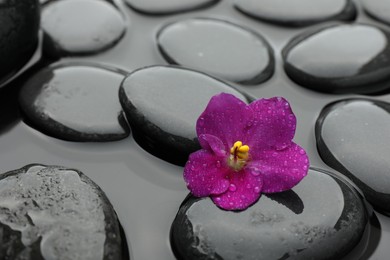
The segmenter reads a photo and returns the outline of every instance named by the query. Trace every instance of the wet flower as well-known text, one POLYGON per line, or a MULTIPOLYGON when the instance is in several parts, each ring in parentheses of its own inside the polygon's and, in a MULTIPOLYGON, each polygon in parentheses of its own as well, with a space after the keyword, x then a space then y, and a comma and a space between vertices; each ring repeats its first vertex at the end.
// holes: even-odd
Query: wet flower
POLYGON ((291 189, 307 175, 309 164, 308 156, 304 150, 292 141, 295 133, 296 119, 287 101, 280 97, 257 100, 248 105, 234 96, 229 94, 222 93, 213 97, 204 111, 198 119, 196 128, 199 141, 202 149, 191 154, 184 170, 184 178, 189 189, 194 196, 201 197, 210 196, 216 205, 227 210, 244 210, 258 200, 262 193, 271 193, 280 192, 291 189))

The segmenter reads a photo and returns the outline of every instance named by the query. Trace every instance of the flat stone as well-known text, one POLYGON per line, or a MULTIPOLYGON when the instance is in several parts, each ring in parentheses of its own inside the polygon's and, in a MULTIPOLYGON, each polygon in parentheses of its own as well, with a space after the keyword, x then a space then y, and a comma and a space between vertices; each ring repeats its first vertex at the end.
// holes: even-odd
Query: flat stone
POLYGON ((0 251, 1 259, 24 259, 28 260, 53 259, 95 260, 100 259, 109 260, 122 259, 122 240, 118 221, 115 211, 102 190, 92 181, 82 173, 76 170, 55 166, 29 165, 20 169, 0 175, 0 232, 0 251))
POLYGON ((338 93, 353 93, 374 94, 390 89, 390 33, 372 25, 357 24, 347 25, 349 24, 328 26, 301 34, 289 42, 283 51, 284 66, 285 70, 289 77, 297 83, 305 87, 319 92, 338 93))
POLYGON ((129 7, 141 13, 151 15, 165 15, 192 11, 209 7, 219 2, 219 0, 184 0, 186 1, 178 0, 166 0, 162 1, 150 0, 125 0, 129 7))
POLYGON ((390 215, 390 162, 388 156, 390 153, 390 137, 387 130, 390 129, 390 104, 384 102, 365 99, 347 99, 327 105, 322 111, 316 123, 316 137, 318 150, 325 163, 344 174, 354 182, 363 192, 368 200, 376 209, 390 215))
POLYGON ((291 0, 287 1, 283 0, 234 0, 235 6, 238 10, 249 16, 266 22, 287 26, 305 26, 332 20, 351 21, 355 19, 357 15, 356 7, 351 0, 318 0, 314 1, 310 0, 291 0))
POLYGON ((321 170, 311 169, 308 175, 295 187, 289 191, 268 195, 262 195, 257 203, 245 210, 238 212, 224 211, 214 205, 210 198, 197 198, 190 196, 183 202, 171 228, 171 245, 177 259, 240 259, 244 260, 303 259, 340 259, 352 252, 358 254, 354 249, 362 239, 367 239, 364 230, 369 226, 367 212, 359 194, 347 183, 336 177, 321 170))
POLYGON ((212 96, 222 92, 230 93, 245 101, 249 100, 245 95, 223 82, 202 73, 187 69, 177 67, 159 66, 152 66, 154 67, 143 68, 132 73, 124 80, 120 89, 120 100, 132 130, 136 142, 147 151, 156 156, 169 162, 180 165, 184 165, 187 160, 190 153, 200 149, 196 133, 196 121, 205 108, 212 96))
POLYGON ((38 42, 38 35, 40 19, 40 5, 38 0, 2 0, 0 3, 0 78, 0 84, 6 81, 15 74, 29 61, 36 49, 38 42))
POLYGON ((121 108, 118 97, 118 92, 121 82, 124 78, 126 73, 118 70, 93 64, 85 63, 60 63, 44 69, 37 73, 25 83, 20 93, 19 100, 21 108, 29 124, 44 133, 60 139, 72 141, 111 141, 123 139, 128 136, 130 131, 121 108))
POLYGON ((126 31, 126 22, 123 15, 111 1, 105 0, 98 1, 94 0, 60 0, 47 2, 42 9, 42 21, 41 26, 45 34, 44 43, 44 50, 48 55, 56 57, 93 54, 110 48, 120 40, 126 31))
POLYGON ((168 62, 203 71, 224 79, 245 84, 257 84, 265 81, 273 75, 274 69, 274 62, 273 51, 264 37, 253 31, 235 24, 226 21, 214 19, 190 19, 169 24, 160 30, 157 37, 158 46, 161 53, 168 62))

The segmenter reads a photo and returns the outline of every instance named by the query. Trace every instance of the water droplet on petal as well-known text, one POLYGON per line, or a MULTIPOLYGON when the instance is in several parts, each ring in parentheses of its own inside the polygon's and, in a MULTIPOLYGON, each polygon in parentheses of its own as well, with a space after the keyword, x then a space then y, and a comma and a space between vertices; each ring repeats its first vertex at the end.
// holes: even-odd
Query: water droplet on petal
POLYGON ((255 193, 260 193, 261 191, 260 187, 256 186, 254 189, 255 193))
POLYGON ((230 184, 229 189, 229 191, 234 192, 237 190, 236 186, 234 184, 230 184))
POLYGON ((259 169, 255 168, 254 167, 251 171, 251 174, 254 176, 258 176, 262 173, 261 172, 259 169))
POLYGON ((216 162, 216 167, 219 168, 221 167, 221 162, 219 161, 216 162))

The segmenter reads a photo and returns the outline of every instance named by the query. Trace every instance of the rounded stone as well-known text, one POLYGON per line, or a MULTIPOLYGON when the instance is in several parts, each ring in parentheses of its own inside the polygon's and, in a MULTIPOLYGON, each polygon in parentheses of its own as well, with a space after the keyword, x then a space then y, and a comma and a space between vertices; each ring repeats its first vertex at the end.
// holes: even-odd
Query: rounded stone
POLYGON ((318 150, 325 163, 342 173, 352 180, 363 192, 368 200, 376 209, 390 215, 390 163, 388 156, 390 153, 390 137, 387 130, 390 129, 390 104, 385 102, 363 99, 348 99, 332 103, 326 106, 322 111, 316 123, 316 137, 318 150))
POLYGON ((21 90, 19 97, 20 106, 29 124, 46 134, 60 139, 72 141, 111 141, 123 139, 128 136, 130 131, 128 127, 120 105, 117 93, 121 83, 125 76, 126 72, 120 71, 112 68, 90 63, 82 63, 70 62, 56 64, 42 70, 31 77, 24 85, 21 90))
POLYGON ((0 241, 7 241, 0 244, 0 256, 4 259, 18 259, 35 260, 46 259, 115 260, 120 260, 124 249, 122 243, 127 240, 121 236, 119 223, 115 211, 103 191, 91 180, 82 173, 76 170, 57 166, 29 165, 20 169, 0 175, 0 195, 2 199, 0 203, 0 241))
POLYGON ((217 207, 210 198, 197 198, 189 196, 182 204, 171 228, 171 245, 177 259, 232 259, 254 260, 293 259, 340 259, 348 254, 359 255, 363 253, 363 247, 356 247, 360 242, 368 239, 365 230, 369 230, 368 214, 361 196, 346 182, 332 174, 316 169, 311 169, 306 177, 293 189, 285 192, 265 195, 261 196, 258 202, 246 210, 238 212, 225 211, 217 207))
POLYGON ((357 15, 356 8, 352 0, 318 0, 314 1, 310 0, 291 0, 287 1, 283 0, 234 0, 235 6, 238 10, 249 16, 262 21, 273 23, 285 26, 289 26, 293 27, 298 26, 305 26, 327 21, 333 20, 350 21, 355 19, 357 15))
POLYGON ((137 70, 130 74, 123 82, 120 89, 120 100, 132 130, 133 135, 138 144, 147 151, 156 156, 169 162, 180 165, 184 165, 187 160, 190 153, 200 149, 195 129, 197 119, 204 110, 209 101, 213 95, 223 92, 230 93, 247 102, 249 99, 242 93, 223 82, 202 73, 187 69, 177 67, 159 66, 154 66, 137 70))
POLYGON ((40 6, 38 0, 4 0, 0 2, 0 81, 0 85, 17 73, 30 59, 36 50, 38 42, 38 35, 40 20, 40 6))
POLYGON ((362 0, 363 7, 367 14, 374 18, 375 19, 390 25, 390 18, 388 14, 389 14, 390 8, 390 2, 386 0, 362 0))
POLYGON ((192 11, 209 7, 219 2, 219 0, 188 0, 184 1, 180 0, 166 0, 162 1, 148 0, 125 0, 129 7, 141 13, 151 15, 164 15, 180 13, 192 11))
POLYGON ((258 84, 268 79, 273 75, 274 69, 274 61, 273 52, 270 46, 264 37, 255 32, 241 26, 226 21, 214 19, 190 19, 168 24, 159 31, 157 41, 160 52, 169 63, 183 66, 203 71, 230 81, 246 84, 258 84))
POLYGON ((84 55, 96 53, 108 49, 117 43, 122 37, 126 30, 126 23, 124 17, 111 1, 101 0, 61 0, 57 1, 50 1, 45 4, 42 9, 42 22, 41 26, 45 34, 44 41, 44 51, 51 56, 84 55))
POLYGON ((390 35, 387 31, 371 25, 358 24, 346 25, 334 25, 325 27, 304 33, 291 40, 283 50, 283 57, 285 70, 289 77, 297 83, 305 87, 319 92, 338 93, 354 93, 375 94, 386 90, 390 88, 390 35))

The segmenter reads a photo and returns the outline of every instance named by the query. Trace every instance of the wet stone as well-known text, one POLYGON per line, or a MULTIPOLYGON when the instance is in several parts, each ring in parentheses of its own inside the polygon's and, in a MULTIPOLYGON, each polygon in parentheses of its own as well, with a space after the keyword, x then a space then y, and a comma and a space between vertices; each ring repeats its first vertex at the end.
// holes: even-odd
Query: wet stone
POLYGON ((338 93, 351 93, 374 94, 390 89, 390 36, 389 32, 374 26, 361 24, 355 24, 353 25, 334 25, 310 31, 298 36, 289 42, 283 51, 283 55, 285 71, 292 80, 305 87, 319 92, 338 93))
POLYGON ((390 8, 390 2, 387 0, 362 0, 364 10, 365 10, 367 14, 376 19, 389 25, 390 25, 390 18, 388 14, 389 14, 390 8))
POLYGON ((29 61, 36 49, 38 41, 38 34, 40 19, 40 6, 38 0, 25 0, 21 1, 17 0, 4 0, 0 2, 0 80, 0 84, 11 77, 29 61))
POLYGON ((320 170, 311 169, 305 179, 291 190, 281 193, 261 196, 258 202, 246 210, 239 212, 223 211, 214 204, 210 198, 197 198, 189 196, 183 203, 171 227, 171 243, 173 251, 178 259, 240 259, 244 260, 303 259, 340 259, 347 255, 362 255, 363 247, 356 247, 361 240, 367 240, 365 229, 369 227, 367 211, 360 195, 348 184, 342 180, 320 170))
POLYGON ((228 80, 245 84, 258 84, 270 78, 274 71, 274 61, 273 52, 270 46, 262 36, 254 32, 242 27, 226 21, 213 19, 190 19, 166 25, 158 34, 157 39, 159 49, 161 53, 168 62, 172 64, 177 64, 203 71, 228 80))
POLYGON ((0 259, 24 259, 28 260, 55 259, 93 260, 100 259, 121 259, 122 250, 128 250, 122 247, 122 240, 118 220, 112 206, 102 190, 92 181, 82 173, 76 170, 55 166, 29 165, 23 168, 0 175, 0 235, 0 259))
POLYGON ((58 57, 69 55, 84 55, 96 53, 107 49, 113 46, 121 39, 125 32, 126 28, 126 23, 124 17, 116 7, 109 0, 60 0, 58 1, 48 1, 42 8, 42 22, 41 27, 45 33, 44 42, 44 49, 45 53, 51 56, 58 57))
POLYGON ((379 210, 389 214, 390 212, 390 162, 388 156, 390 153, 390 138, 388 131, 390 128, 390 104, 383 102, 364 99, 349 99, 329 104, 324 108, 319 117, 316 124, 316 132, 317 146, 320 154, 324 161, 330 166, 349 177, 363 192, 370 203, 379 210))
POLYGON ((129 130, 118 97, 118 91, 120 84, 124 77, 125 73, 120 71, 109 68, 87 63, 64 63, 51 66, 42 70, 29 79, 22 88, 19 98, 20 105, 26 119, 27 123, 44 133, 60 139, 72 141, 110 141, 123 139, 129 135, 129 130))
POLYGON ((219 0, 188 0, 184 1, 180 0, 137 0, 125 0, 129 7, 141 13, 151 15, 164 15, 187 12, 209 7, 219 2, 219 0))
POLYGON ((355 19, 357 14, 355 5, 354 5, 352 0, 318 0, 314 1, 310 0, 292 0, 287 1, 281 0, 234 0, 235 6, 238 10, 249 16, 262 21, 273 23, 285 26, 305 26, 321 22, 333 20, 350 21, 355 19))
POLYGON ((120 100, 132 130, 133 135, 138 144, 150 153, 169 162, 180 165, 184 165, 187 160, 190 153, 200 149, 195 129, 197 119, 204 110, 212 96, 221 92, 230 93, 247 102, 248 100, 245 95, 223 82, 202 73, 182 68, 163 66, 154 66, 135 71, 124 80, 120 89, 120 100))

